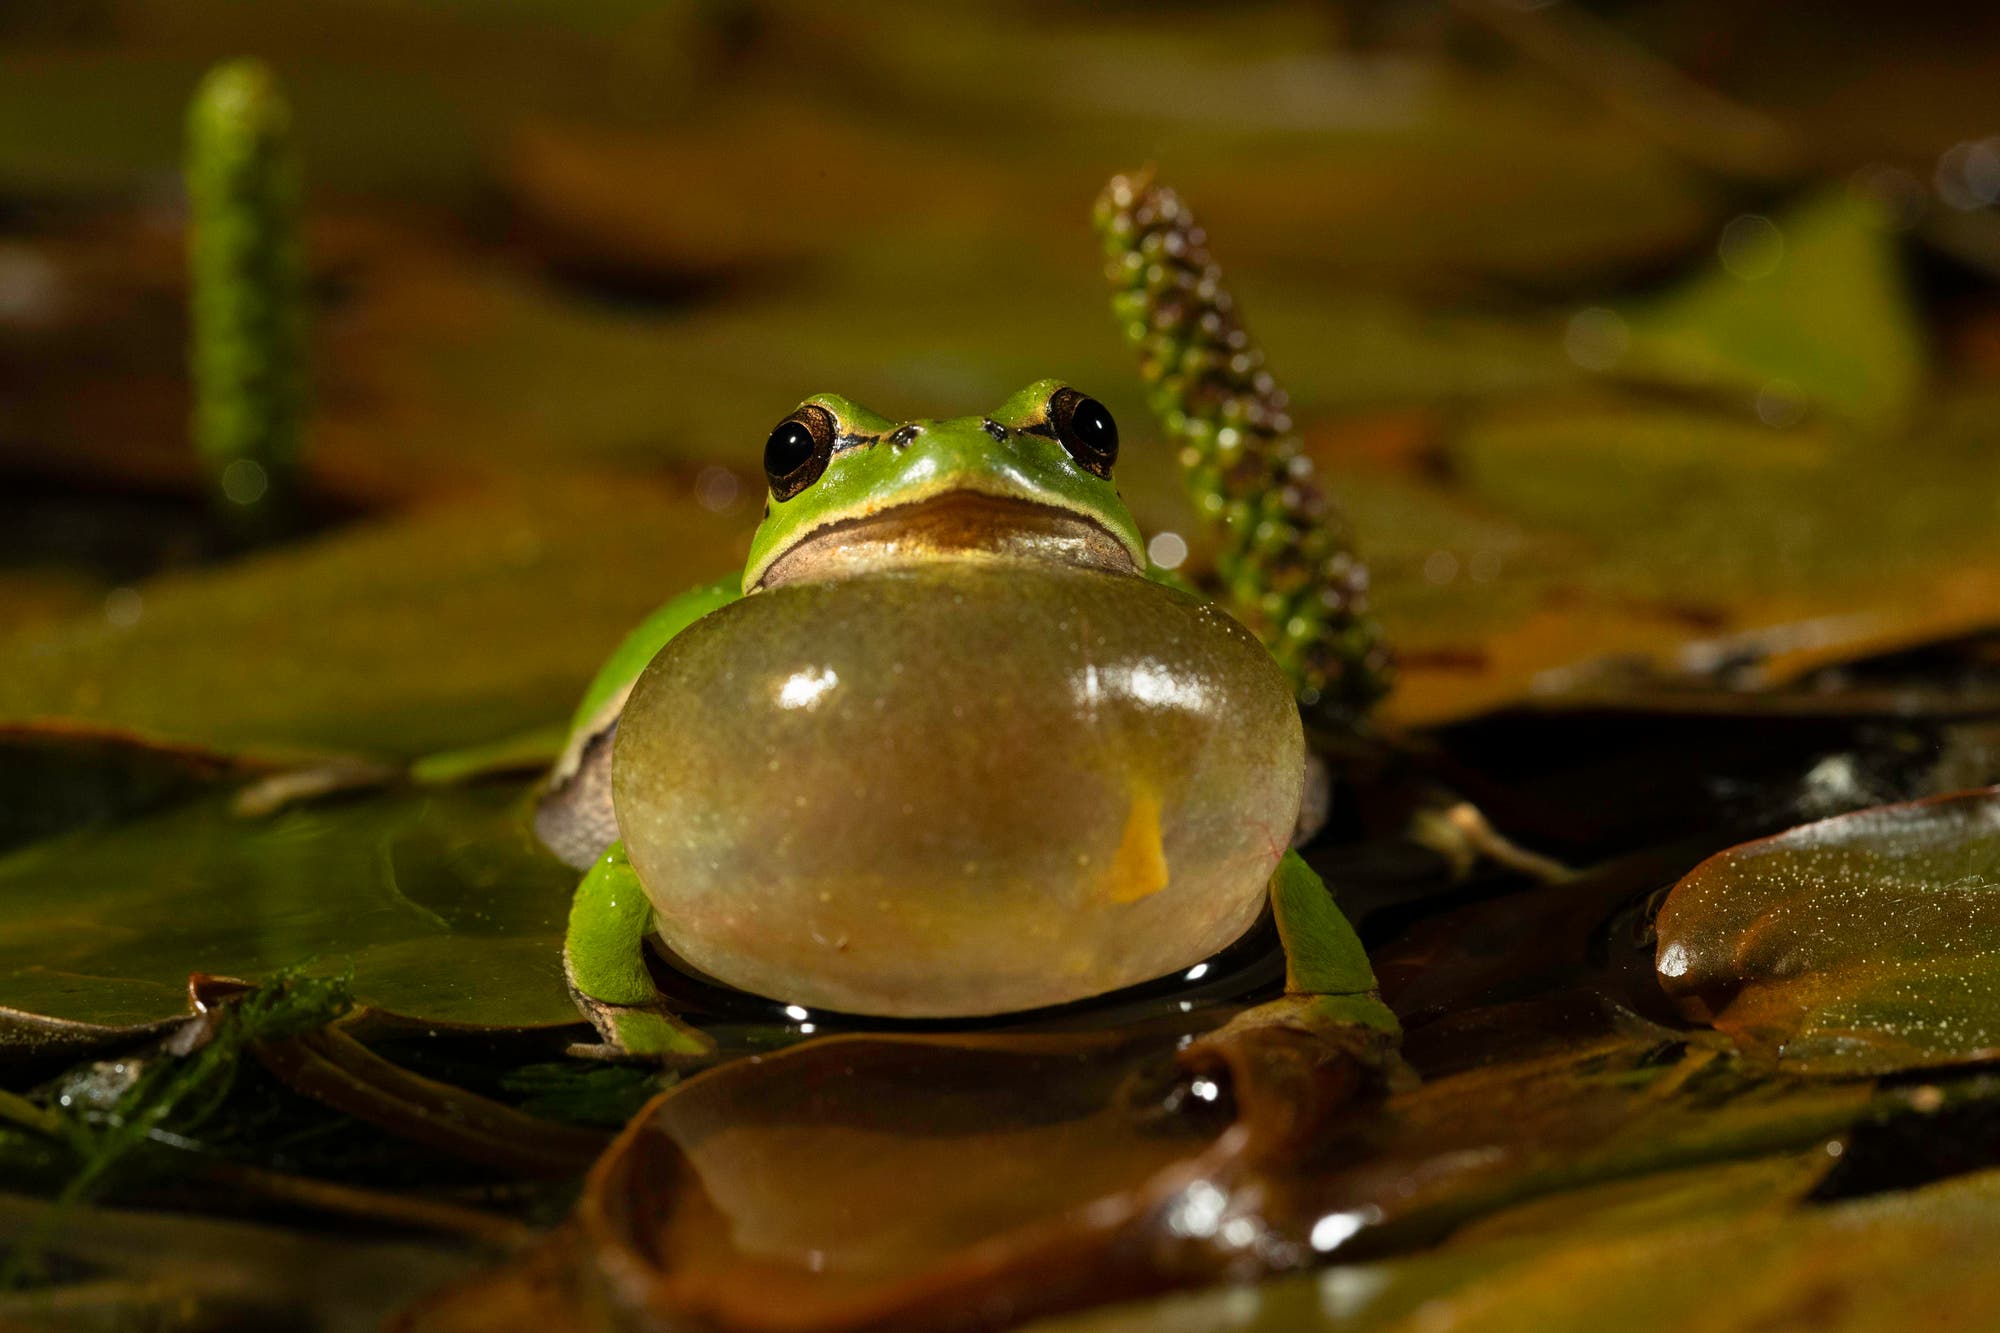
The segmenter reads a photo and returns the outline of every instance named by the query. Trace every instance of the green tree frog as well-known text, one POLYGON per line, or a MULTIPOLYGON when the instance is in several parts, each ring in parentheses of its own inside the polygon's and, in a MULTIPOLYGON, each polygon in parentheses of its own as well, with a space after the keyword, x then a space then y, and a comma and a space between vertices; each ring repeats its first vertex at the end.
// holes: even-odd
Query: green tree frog
POLYGON ((1288 846, 1300 807, 1305 748, 1293 684, 1264 645, 1227 613, 1147 563, 1144 542, 1114 483, 1119 430, 1102 403, 1057 380, 1043 380, 984 415, 894 422, 833 393, 808 397, 770 433, 763 453, 770 494, 742 575, 674 597, 632 632, 590 684, 535 814, 542 841, 585 873, 572 905, 565 955, 570 987, 611 1054, 667 1060, 707 1058, 713 1044, 664 1003, 652 967, 672 967, 787 1004, 890 1018, 974 1018, 1078 1002, 1191 968, 1243 936, 1271 904, 1296 996, 1367 996, 1374 984, 1363 952, 1320 881, 1288 846))

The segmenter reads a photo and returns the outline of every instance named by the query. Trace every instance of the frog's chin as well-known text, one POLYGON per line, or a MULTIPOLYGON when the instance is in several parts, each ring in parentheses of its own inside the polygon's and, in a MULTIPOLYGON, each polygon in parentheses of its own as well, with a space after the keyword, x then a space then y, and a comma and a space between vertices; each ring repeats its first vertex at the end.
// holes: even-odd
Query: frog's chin
POLYGON ((1142 572, 1133 552, 1110 528, 1082 513, 1014 496, 998 496, 970 490, 951 490, 863 515, 837 520, 804 536, 765 568, 750 591, 795 583, 827 581, 880 570, 958 560, 993 561, 1034 561, 1134 575, 1142 572))

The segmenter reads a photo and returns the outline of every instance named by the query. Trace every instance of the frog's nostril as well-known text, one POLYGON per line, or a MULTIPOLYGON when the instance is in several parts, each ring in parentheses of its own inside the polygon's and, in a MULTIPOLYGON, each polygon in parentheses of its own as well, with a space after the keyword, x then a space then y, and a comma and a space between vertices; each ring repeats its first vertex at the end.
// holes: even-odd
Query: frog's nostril
POLYGON ((887 441, 893 446, 900 448, 909 445, 922 431, 922 427, 915 424, 901 426, 887 437, 887 441))
POLYGON ((1008 433, 1007 428, 990 418, 982 420, 982 427, 996 442, 1003 443, 1008 439, 1008 433))

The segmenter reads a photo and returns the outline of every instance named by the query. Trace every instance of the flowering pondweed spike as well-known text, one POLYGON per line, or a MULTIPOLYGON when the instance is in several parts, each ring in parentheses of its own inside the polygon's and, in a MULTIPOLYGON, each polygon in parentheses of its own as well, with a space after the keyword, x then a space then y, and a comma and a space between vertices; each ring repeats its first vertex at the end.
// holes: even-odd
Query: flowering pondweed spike
POLYGON ((194 441, 225 508, 263 529, 282 521, 295 502, 305 393, 306 316, 299 218, 300 174, 292 142, 290 114, 271 72, 262 62, 242 58, 217 66, 202 80, 189 109, 186 168, 190 221, 188 245, 194 441))
POLYGON ((1311 459, 1302 453, 1281 391, 1239 318, 1200 228, 1174 192, 1155 183, 1150 172, 1113 178, 1096 202, 1095 221, 1108 261, 1115 316, 1138 353, 1154 412, 1177 448, 1183 479, 1198 512, 1219 530, 1218 572, 1221 602, 1269 646, 1296 686, 1302 705, 1338 721, 1358 722, 1387 689, 1390 660, 1366 605, 1367 569, 1352 553, 1343 520, 1319 488, 1311 459))

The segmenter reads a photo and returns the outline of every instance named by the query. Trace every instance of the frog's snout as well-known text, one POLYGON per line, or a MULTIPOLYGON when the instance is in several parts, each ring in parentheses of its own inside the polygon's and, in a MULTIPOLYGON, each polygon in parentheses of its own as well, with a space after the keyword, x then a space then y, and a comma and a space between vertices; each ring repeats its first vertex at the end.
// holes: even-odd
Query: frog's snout
MULTIPOLYGON (((926 419, 904 424, 886 436, 886 442, 900 451, 939 431, 940 425, 939 421, 926 419)), ((994 419, 988 417, 979 419, 977 425, 995 444, 1008 445, 1016 434, 994 419)))

